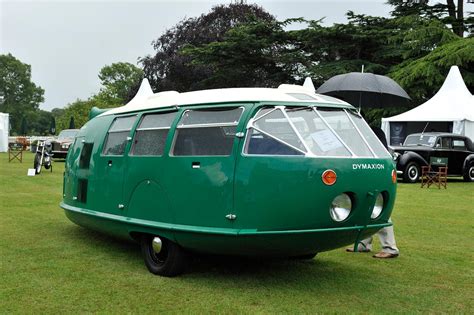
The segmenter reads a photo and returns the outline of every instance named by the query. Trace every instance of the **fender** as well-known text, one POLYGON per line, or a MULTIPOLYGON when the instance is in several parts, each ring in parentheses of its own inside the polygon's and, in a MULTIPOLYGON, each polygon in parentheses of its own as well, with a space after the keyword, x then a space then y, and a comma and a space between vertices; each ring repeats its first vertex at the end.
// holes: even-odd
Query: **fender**
POLYGON ((474 154, 471 154, 467 156, 464 161, 463 166, 463 171, 467 169, 467 167, 471 164, 469 163, 474 163, 474 154))
POLYGON ((397 163, 397 170, 399 170, 403 171, 408 164, 409 163, 413 161, 417 162, 420 166, 427 165, 429 164, 422 156, 415 152, 411 151, 406 151, 399 159, 397 163))

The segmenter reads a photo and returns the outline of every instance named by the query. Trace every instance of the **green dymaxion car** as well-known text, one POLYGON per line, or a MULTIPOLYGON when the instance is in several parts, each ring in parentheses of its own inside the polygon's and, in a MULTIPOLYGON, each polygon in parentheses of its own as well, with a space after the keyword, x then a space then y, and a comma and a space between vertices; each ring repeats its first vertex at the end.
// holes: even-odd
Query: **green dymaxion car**
POLYGON ((319 252, 330 250, 356 242, 391 224, 389 220, 396 195, 396 172, 391 156, 355 109, 345 102, 315 93, 299 86, 282 85, 278 89, 262 88, 244 88, 209 90, 184 93, 172 92, 153 93, 145 81, 136 97, 125 106, 107 111, 92 109, 90 120, 78 133, 67 157, 65 169, 62 207, 69 219, 79 225, 116 236, 133 239, 140 242, 147 268, 154 274, 173 276, 181 273, 188 253, 197 252, 217 254, 277 256, 312 258, 319 252))

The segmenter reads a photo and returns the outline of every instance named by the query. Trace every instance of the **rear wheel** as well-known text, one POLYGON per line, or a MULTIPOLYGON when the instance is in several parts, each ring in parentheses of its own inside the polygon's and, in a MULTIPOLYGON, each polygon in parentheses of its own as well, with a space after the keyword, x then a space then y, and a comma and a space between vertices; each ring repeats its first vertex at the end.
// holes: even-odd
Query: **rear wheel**
POLYGON ((406 166, 405 170, 403 174, 403 178, 404 182, 409 183, 413 183, 417 182, 420 177, 420 166, 415 162, 411 162, 406 166))
POLYGON ((140 244, 146 267, 152 273, 158 275, 169 277, 177 276, 183 272, 186 260, 186 254, 182 248, 175 243, 164 238, 150 235, 144 235, 141 239, 140 244))
POLYGON ((463 175, 464 181, 469 182, 474 182, 474 162, 470 162, 466 167, 463 175))
POLYGON ((34 161, 34 166, 35 172, 36 174, 40 174, 41 170, 41 157, 38 153, 37 155, 36 153, 34 161))

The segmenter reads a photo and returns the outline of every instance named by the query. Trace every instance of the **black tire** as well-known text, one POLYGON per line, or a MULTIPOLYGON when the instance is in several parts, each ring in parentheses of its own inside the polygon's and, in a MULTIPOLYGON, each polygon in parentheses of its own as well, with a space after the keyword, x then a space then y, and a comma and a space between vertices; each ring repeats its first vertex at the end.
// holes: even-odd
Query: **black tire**
POLYGON ((160 238, 162 242, 162 248, 160 252, 156 253, 153 248, 152 243, 154 236, 150 235, 143 235, 140 241, 141 249, 147 269, 154 274, 167 277, 173 277, 183 273, 187 256, 183 249, 175 243, 164 238, 160 238))
POLYGON ((419 180, 421 173, 421 169, 418 163, 414 162, 410 162, 405 168, 403 175, 403 181, 406 183, 415 183, 419 180))
POLYGON ((40 174, 41 170, 41 156, 38 154, 35 155, 34 164, 35 174, 40 174))
POLYGON ((296 256, 292 256, 291 259, 304 260, 310 260, 314 258, 315 256, 316 258, 317 253, 311 253, 309 254, 296 256))
POLYGON ((466 167, 463 174, 464 181, 469 182, 474 182, 474 162, 470 162, 466 167))

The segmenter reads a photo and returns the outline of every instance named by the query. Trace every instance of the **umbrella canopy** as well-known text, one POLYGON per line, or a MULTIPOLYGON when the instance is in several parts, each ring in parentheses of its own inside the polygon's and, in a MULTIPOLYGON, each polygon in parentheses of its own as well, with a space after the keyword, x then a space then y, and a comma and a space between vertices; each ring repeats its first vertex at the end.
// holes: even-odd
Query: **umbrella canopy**
POLYGON ((377 108, 392 107, 408 105, 410 98, 406 92, 393 80, 385 76, 368 73, 351 72, 346 74, 336 75, 328 80, 318 88, 317 93, 333 96, 341 99, 351 104, 356 107, 365 108, 377 108))

